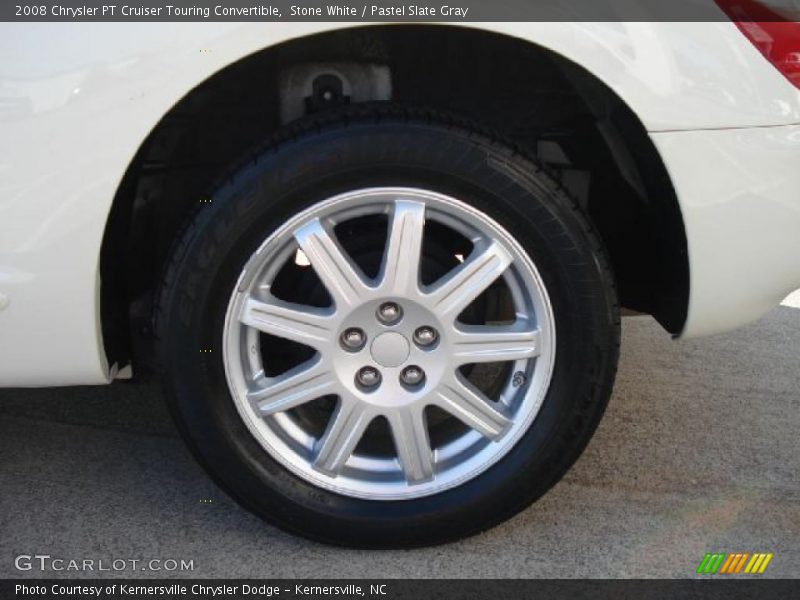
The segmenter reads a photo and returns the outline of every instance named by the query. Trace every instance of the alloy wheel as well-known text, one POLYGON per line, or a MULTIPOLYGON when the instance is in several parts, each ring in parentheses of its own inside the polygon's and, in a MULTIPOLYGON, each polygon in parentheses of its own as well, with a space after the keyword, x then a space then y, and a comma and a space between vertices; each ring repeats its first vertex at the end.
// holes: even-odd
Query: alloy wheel
POLYGON ((237 409, 254 438, 278 462, 312 484, 344 495, 373 500, 401 500, 435 494, 474 478, 506 455, 534 421, 548 389, 556 348, 554 321, 548 295, 532 260, 500 225, 464 202, 432 191, 412 188, 367 188, 329 198, 296 215, 266 239, 243 268, 228 307, 223 334, 225 375, 237 409), (386 232, 370 251, 379 258, 376 271, 371 273, 344 247, 337 232, 348 222, 382 216, 386 232), (468 251, 455 254, 454 266, 430 282, 421 277, 429 258, 425 241, 426 231, 433 227, 468 241, 468 251), (314 274, 330 301, 309 303, 284 297, 277 284, 287 264, 314 274), (282 352, 282 344, 303 346, 302 359, 278 373, 272 371, 270 355, 282 352), (392 452, 376 452, 361 442, 378 420, 391 440, 392 452), (484 310, 479 318, 467 318, 467 312, 490 290, 500 290, 502 310, 484 310), (314 427, 300 412, 312 405, 321 406, 322 424, 314 427), (491 386, 482 385, 481 378, 493 380, 491 386), (445 421, 449 427, 431 425, 445 421))

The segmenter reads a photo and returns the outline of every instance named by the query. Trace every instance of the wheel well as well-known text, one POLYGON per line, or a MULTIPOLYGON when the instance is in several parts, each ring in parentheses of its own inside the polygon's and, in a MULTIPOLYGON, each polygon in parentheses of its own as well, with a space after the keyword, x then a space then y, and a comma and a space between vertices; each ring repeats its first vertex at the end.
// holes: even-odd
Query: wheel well
POLYGON ((623 307, 653 315, 669 332, 678 333, 685 321, 689 291, 687 246, 680 208, 664 165, 638 118, 606 85, 579 66, 550 51, 518 39, 474 29, 427 25, 359 27, 320 34, 273 46, 230 65, 194 88, 163 117, 141 146, 126 173, 114 199, 101 253, 103 337, 110 362, 125 364, 135 357, 138 371, 149 366, 152 294, 158 286, 171 245, 213 180, 248 149, 306 110, 326 110, 325 102, 332 97, 335 103, 386 100, 411 106, 436 108, 482 123, 527 152, 537 155, 581 202, 609 250, 623 307), (327 95, 317 95, 317 86, 327 87, 327 95))

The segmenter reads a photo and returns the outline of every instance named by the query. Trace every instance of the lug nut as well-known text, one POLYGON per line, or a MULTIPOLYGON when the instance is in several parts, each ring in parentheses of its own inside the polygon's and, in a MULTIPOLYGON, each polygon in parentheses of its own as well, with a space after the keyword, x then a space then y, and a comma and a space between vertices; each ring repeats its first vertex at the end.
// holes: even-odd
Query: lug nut
POLYGON ((387 324, 395 323, 402 317, 402 310, 400 306, 393 302, 387 302, 382 304, 381 305, 377 312, 378 319, 387 324))
POLYGON ((400 378, 402 383, 409 386, 415 386, 423 381, 425 377, 424 371, 419 366, 408 366, 401 371, 400 378))
POLYGON ((437 331, 433 328, 428 326, 424 326, 416 329, 414 333, 414 341, 419 345, 425 347, 429 346, 435 343, 438 337, 437 331))
POLYGON ((349 328, 342 333, 341 340, 342 345, 347 349, 353 351, 360 350, 365 345, 366 337, 365 333, 361 329, 355 328, 349 328))
POLYGON ((356 373, 356 381, 362 386, 366 388, 373 388, 380 384, 381 378, 380 372, 375 368, 366 366, 368 367, 363 367, 356 373))

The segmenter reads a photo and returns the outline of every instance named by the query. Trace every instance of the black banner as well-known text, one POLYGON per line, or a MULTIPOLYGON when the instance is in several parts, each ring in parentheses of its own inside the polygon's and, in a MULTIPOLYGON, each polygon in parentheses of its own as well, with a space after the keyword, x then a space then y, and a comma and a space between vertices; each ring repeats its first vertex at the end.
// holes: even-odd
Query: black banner
POLYGON ((797 20, 798 6, 787 0, 785 6, 778 1, 767 4, 753 0, 457 0, 450 2, 442 0, 196 0, 185 2, 170 0, 133 0, 129 3, 112 0, 38 0, 0 3, 0 21, 35 22, 144 22, 187 21, 290 22, 294 21, 369 22, 396 22, 575 21, 637 22, 646 21, 726 21, 726 12, 757 15, 750 20, 797 20))
POLYGON ((715 578, 703 580, 303 580, 187 580, 137 580, 93 579, 55 580, 1 580, 0 585, 0 598, 52 600, 93 599, 109 600, 134 599, 182 600, 211 598, 217 600, 280 598, 284 600, 338 598, 342 600, 449 599, 487 599, 496 600, 534 598, 560 598, 581 599, 612 598, 616 600, 646 598, 650 600, 681 598, 768 598, 776 600, 783 598, 797 598, 800 593, 800 580, 736 579, 715 578))

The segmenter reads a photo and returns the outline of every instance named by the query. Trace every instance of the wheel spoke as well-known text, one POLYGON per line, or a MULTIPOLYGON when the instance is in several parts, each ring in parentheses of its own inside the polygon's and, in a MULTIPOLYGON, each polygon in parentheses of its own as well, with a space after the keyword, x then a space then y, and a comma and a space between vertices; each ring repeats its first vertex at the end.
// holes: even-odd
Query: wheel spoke
POLYGON ((434 310, 444 316, 456 317, 503 273, 511 263, 512 259, 508 252, 495 241, 482 250, 475 253, 464 263, 443 278, 429 294, 434 310))
POLYGON ((442 384, 436 391, 436 404, 485 436, 496 441, 502 437, 511 421, 493 406, 485 395, 469 383, 456 376, 448 382, 442 384))
POLYGON ((313 466, 317 470, 332 476, 338 475, 355 448, 374 415, 368 412, 364 404, 353 398, 343 396, 323 436, 317 443, 317 448, 313 466))
POLYGON ((421 483, 433 479, 433 456, 423 409, 410 409, 406 410, 399 410, 387 416, 391 429, 399 459, 408 484, 421 483))
POLYGON ((255 328, 264 333, 290 340, 319 349, 327 345, 332 334, 333 324, 333 319, 324 313, 323 309, 315 310, 310 307, 302 307, 274 299, 268 302, 264 302, 257 300, 251 296, 246 299, 242 308, 240 320, 243 324, 255 328))
POLYGON ((457 365, 486 362, 495 362, 512 361, 531 358, 539 355, 539 330, 512 325, 513 326, 476 326, 458 330, 453 336, 453 356, 457 365))
POLYGON ((262 416, 278 413, 311 401, 335 391, 335 379, 333 374, 321 359, 312 359, 311 363, 305 363, 275 378, 264 378, 264 385, 248 392, 248 398, 262 416))
POLYGON ((425 214, 425 203, 413 201, 399 200, 394 204, 380 278, 379 276, 381 293, 385 295, 417 295, 419 287, 419 275, 425 214))
POLYGON ((361 303, 370 290, 360 270, 351 260, 318 219, 314 219, 297 230, 294 235, 298 244, 303 251, 322 282, 332 297, 337 306, 355 306, 361 303))

